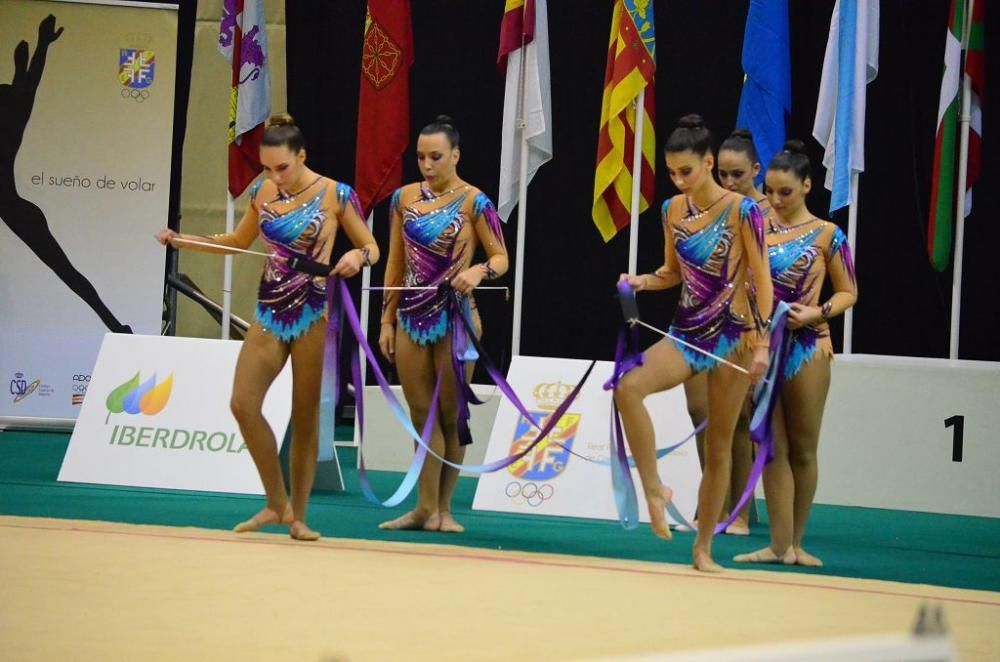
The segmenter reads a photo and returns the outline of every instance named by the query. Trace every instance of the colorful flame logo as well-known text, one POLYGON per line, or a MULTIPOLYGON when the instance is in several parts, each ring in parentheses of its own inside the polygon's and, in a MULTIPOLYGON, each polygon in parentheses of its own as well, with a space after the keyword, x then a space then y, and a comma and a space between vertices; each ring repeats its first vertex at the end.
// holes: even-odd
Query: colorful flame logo
POLYGON ((148 416, 154 416, 164 409, 171 395, 173 380, 173 372, 165 380, 157 384, 157 373, 143 383, 138 371, 131 379, 113 389, 106 399, 106 405, 109 418, 112 413, 126 413, 132 415, 141 413, 148 416))

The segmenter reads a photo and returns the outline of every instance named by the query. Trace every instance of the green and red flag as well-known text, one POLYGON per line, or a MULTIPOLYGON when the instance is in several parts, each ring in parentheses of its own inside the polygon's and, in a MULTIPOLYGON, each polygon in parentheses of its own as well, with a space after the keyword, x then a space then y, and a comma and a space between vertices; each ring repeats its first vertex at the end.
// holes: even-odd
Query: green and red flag
POLYGON ((928 251, 931 264, 937 271, 943 271, 949 265, 952 248, 957 195, 964 195, 966 200, 964 214, 969 216, 972 200, 971 189, 978 180, 981 160, 982 107, 985 78, 984 55, 984 28, 985 0, 976 0, 973 6, 964 71, 971 84, 970 123, 967 169, 966 192, 957 192, 957 181, 959 154, 959 120, 962 79, 962 39, 968 8, 966 0, 952 0, 948 31, 946 37, 944 69, 939 105, 928 230, 928 251))

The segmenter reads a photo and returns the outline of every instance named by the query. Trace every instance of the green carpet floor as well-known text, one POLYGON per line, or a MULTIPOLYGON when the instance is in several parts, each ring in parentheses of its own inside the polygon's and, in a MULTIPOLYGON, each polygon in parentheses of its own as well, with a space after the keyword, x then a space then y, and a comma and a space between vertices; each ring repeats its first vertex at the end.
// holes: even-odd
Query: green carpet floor
MULTIPOLYGON (((818 505, 813 510, 806 547, 828 564, 818 571, 769 565, 767 569, 1000 591, 1000 519, 818 505)), ((348 491, 341 493, 315 493, 310 505, 309 524, 329 537, 453 544, 480 548, 516 550, 688 564, 693 534, 677 533, 669 544, 656 539, 645 526, 628 533, 615 522, 489 513, 470 510, 477 481, 461 478, 455 498, 455 515, 468 529, 461 535, 380 531, 377 524, 412 507, 413 496, 405 505, 389 511, 366 503, 359 491, 352 448, 340 453, 348 491)), ((225 529, 254 513, 260 504, 260 497, 61 483, 56 479, 69 438, 67 434, 7 431, 0 433, 0 514, 225 529)), ((734 554, 762 547, 767 543, 766 526, 758 526, 751 538, 716 537, 714 557, 728 567, 734 554)), ((383 499, 394 490, 403 474, 372 471, 372 484, 383 499)))

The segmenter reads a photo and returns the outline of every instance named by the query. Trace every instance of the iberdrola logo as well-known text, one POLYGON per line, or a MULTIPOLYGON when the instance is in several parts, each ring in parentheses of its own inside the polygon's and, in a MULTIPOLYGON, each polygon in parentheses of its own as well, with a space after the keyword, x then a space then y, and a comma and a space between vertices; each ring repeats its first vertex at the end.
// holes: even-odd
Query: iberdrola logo
POLYGON ((107 397, 106 404, 108 415, 106 419, 107 424, 111 414, 126 413, 132 415, 141 413, 148 416, 156 415, 165 408, 171 394, 173 379, 173 372, 163 381, 157 384, 157 378, 156 374, 142 383, 139 371, 131 379, 115 388, 107 397))

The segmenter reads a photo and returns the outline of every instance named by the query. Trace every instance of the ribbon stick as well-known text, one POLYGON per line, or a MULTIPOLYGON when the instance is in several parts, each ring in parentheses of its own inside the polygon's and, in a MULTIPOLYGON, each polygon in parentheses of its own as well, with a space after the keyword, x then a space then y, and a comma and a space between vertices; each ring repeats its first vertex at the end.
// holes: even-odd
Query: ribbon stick
POLYGON ((654 326, 644 322, 639 319, 635 319, 631 323, 644 327, 657 333, 677 343, 711 358, 740 372, 749 376, 750 374, 748 370, 708 351, 698 347, 654 326))
MULTIPOLYGON (((373 291, 417 291, 440 290, 444 288, 450 289, 450 283, 446 281, 437 286, 392 286, 370 287, 363 287, 362 290, 373 291)), ((506 301, 510 301, 510 295, 509 288, 504 286, 482 286, 474 288, 476 292, 483 291, 503 291, 506 301)))
POLYGON ((639 325, 657 333, 675 342, 749 376, 748 370, 704 349, 699 347, 658 328, 642 321, 639 317, 638 307, 634 291, 627 281, 623 280, 618 283, 619 298, 626 324, 630 326, 639 325))
MULTIPOLYGON (((364 287, 363 290, 374 291, 412 291, 439 290, 441 286, 381 286, 379 287, 364 287)), ((485 290, 490 291, 501 291, 508 292, 510 288, 502 286, 483 286, 474 288, 476 292, 485 290)))
POLYGON ((191 245, 207 247, 227 252, 265 257, 284 261, 294 270, 318 276, 328 276, 333 268, 329 265, 311 260, 307 257, 293 254, 288 256, 284 256, 277 253, 266 253, 194 240, 175 237, 170 241, 191 245))
POLYGON ((213 243, 181 238, 182 237, 174 237, 171 242, 207 247, 228 252, 235 253, 253 255, 265 257, 280 257, 272 253, 266 253, 233 247, 213 243))

